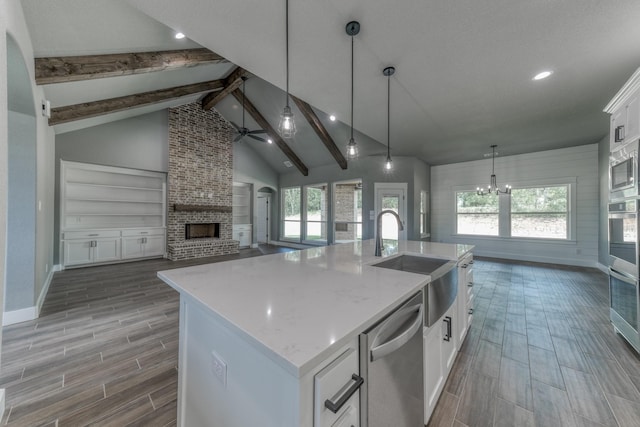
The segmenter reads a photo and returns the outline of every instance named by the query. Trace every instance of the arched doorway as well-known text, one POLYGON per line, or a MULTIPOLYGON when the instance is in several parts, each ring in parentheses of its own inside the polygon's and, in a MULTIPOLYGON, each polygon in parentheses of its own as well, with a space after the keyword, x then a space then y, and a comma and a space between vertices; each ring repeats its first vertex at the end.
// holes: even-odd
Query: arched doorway
POLYGON ((30 80, 24 58, 18 45, 11 36, 7 33, 7 66, 8 110, 8 174, 6 256, 4 299, 4 323, 9 324, 31 319, 36 317, 35 302, 36 212, 36 114, 30 80))

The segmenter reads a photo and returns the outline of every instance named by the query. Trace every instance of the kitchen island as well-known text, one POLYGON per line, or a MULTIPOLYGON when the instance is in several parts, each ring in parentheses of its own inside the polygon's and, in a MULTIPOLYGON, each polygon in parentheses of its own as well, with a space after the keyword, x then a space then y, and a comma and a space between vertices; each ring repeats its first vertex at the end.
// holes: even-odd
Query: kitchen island
POLYGON ((385 258, 408 253, 457 260, 469 252, 472 246, 424 242, 400 241, 397 248, 385 249, 382 258, 374 256, 374 240, 369 240, 246 259, 190 267, 159 272, 158 276, 180 293, 180 335, 178 409, 178 425, 191 427, 208 426, 314 426, 314 375, 349 348, 357 348, 358 334, 369 328, 430 282, 429 276, 370 266, 385 258))

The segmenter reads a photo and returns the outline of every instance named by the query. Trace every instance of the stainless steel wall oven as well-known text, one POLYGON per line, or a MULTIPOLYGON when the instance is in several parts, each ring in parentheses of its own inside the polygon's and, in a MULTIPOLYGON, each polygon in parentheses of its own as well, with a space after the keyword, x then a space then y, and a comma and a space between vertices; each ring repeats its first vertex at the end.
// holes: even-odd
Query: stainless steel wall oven
POLYGON ((640 298, 638 287, 639 272, 638 205, 638 199, 633 199, 610 203, 608 208, 609 238, 609 265, 610 317, 615 330, 621 334, 636 350, 640 352, 640 337, 638 325, 640 298))

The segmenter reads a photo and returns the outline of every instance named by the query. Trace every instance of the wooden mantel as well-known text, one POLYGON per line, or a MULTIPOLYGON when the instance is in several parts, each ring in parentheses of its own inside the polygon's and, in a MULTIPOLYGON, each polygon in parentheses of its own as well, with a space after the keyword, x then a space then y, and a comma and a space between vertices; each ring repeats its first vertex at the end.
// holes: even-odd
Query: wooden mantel
POLYGON ((174 204, 174 211, 193 212, 204 212, 227 213, 232 213, 232 207, 226 206, 205 205, 191 204, 174 204))

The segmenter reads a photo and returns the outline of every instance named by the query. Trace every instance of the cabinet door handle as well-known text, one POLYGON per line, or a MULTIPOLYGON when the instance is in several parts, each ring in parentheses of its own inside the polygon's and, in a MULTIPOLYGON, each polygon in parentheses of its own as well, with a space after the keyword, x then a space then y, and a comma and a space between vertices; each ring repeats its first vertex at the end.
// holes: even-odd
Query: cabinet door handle
POLYGON ((325 407, 330 410, 334 413, 337 413, 353 394, 361 387, 364 382, 363 378, 356 374, 352 374, 351 381, 355 381, 335 402, 329 399, 325 400, 325 407))
POLYGON ((451 323, 452 319, 450 316, 445 316, 444 321, 447 325, 447 332, 445 338, 444 336, 444 341, 450 341, 452 331, 452 327, 451 323))
POLYGON ((461 264, 461 268, 465 269, 469 266, 467 264, 463 264, 462 266, 461 264))
POLYGON ((614 137, 615 142, 619 142, 623 141, 625 137, 624 126, 625 125, 620 125, 615 128, 615 139, 614 137))
POLYGON ((96 237, 100 235, 96 233, 94 234, 90 234, 87 236, 92 237, 96 237))
POLYGON ((473 313, 473 308, 470 308, 468 312, 468 314, 472 315, 473 313))
POLYGON ((468 287, 473 287, 473 282, 468 282, 468 287))

